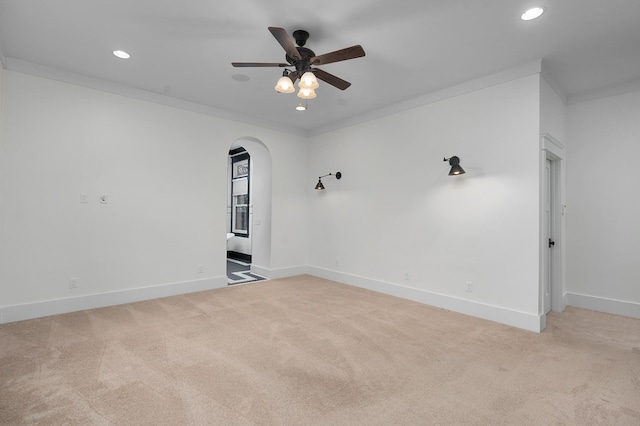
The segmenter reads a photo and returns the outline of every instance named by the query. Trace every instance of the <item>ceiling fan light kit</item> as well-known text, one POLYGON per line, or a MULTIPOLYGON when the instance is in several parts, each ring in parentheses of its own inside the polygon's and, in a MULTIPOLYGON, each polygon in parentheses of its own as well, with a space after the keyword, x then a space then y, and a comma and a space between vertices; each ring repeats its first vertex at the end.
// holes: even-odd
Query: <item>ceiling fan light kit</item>
POLYGON ((316 98, 317 96, 314 89, 300 88, 300 89, 297 95, 299 98, 308 100, 316 98))
MULTIPOLYGON (((291 93, 295 92, 294 83, 299 79, 298 85, 299 89, 297 96, 302 99, 308 100, 316 97, 315 89, 319 87, 318 79, 323 81, 341 90, 346 89, 352 84, 323 70, 314 67, 365 56, 365 52, 360 45, 356 45, 321 55, 317 56, 311 49, 304 47, 309 36, 308 32, 304 30, 295 30, 293 34, 297 47, 294 44, 292 39, 283 28, 275 27, 267 27, 286 52, 285 58, 287 63, 232 62, 232 66, 237 67, 294 67, 295 70, 285 69, 282 76, 275 85, 275 90, 280 93, 291 93)), ((296 109, 301 110, 300 103, 296 109)))
POLYGON ((288 75, 288 72, 285 71, 282 76, 278 81, 275 87, 275 90, 280 93, 291 93, 295 92, 295 88, 293 82, 288 75))
POLYGON ((315 75, 310 71, 308 71, 303 74, 298 83, 299 88, 302 89, 315 89, 319 87, 319 84, 317 80, 315 75))

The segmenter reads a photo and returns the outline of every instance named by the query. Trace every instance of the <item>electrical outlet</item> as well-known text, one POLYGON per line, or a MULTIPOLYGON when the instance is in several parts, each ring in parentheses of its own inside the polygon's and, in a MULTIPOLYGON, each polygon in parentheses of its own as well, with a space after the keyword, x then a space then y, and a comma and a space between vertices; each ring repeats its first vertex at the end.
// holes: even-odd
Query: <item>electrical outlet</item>
POLYGON ((69 278, 69 289, 76 289, 78 285, 78 278, 69 278))
POLYGON ((407 271, 406 270, 403 274, 403 278, 406 280, 410 280, 410 273, 407 271))
POLYGON ((86 193, 81 193, 80 196, 80 203, 88 203, 88 194, 86 193))
POLYGON ((473 292, 473 283, 470 281, 465 281, 466 287, 466 292, 473 292))
POLYGON ((199 264, 197 267, 198 274, 199 273, 203 273, 203 271, 204 269, 202 264, 199 264))
POLYGON ((340 262, 339 259, 336 259, 335 262, 335 266, 338 267, 340 266, 340 262))

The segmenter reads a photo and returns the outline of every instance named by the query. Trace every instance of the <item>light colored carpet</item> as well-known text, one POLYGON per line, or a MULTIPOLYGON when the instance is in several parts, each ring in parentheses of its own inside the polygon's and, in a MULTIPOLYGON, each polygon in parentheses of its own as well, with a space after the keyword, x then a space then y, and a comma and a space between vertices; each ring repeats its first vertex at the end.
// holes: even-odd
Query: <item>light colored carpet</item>
POLYGON ((549 314, 547 331, 537 334, 309 276, 302 276, 0 325, 0 424, 131 425, 417 425, 440 424, 512 425, 640 425, 640 320, 571 308, 560 314, 549 314))

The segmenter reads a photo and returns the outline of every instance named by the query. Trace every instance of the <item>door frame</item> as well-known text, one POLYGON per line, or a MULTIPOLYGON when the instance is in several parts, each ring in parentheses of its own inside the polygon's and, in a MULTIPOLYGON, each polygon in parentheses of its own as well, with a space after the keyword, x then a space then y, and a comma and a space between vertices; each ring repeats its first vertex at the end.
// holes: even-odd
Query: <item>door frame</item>
POLYGON ((542 246, 546 249, 543 250, 542 267, 543 276, 541 276, 542 284, 542 308, 541 312, 547 313, 552 310, 551 301, 555 299, 553 294, 553 284, 554 280, 552 274, 555 269, 553 255, 555 252, 555 246, 551 248, 551 241, 555 242, 554 213, 557 208, 554 197, 556 185, 554 161, 546 153, 545 158, 544 177, 542 190, 544 195, 542 207, 543 217, 543 235, 542 246), (543 243, 548 239, 549 242, 548 246, 543 243))
POLYGON ((540 254, 540 289, 539 312, 544 325, 546 325, 546 318, 544 300, 544 272, 546 267, 551 267, 551 311, 562 312, 567 305, 566 299, 565 270, 566 251, 565 242, 565 221, 566 207, 565 200, 566 178, 566 150, 564 144, 559 141, 549 134, 541 134, 540 145, 540 254), (545 209, 545 169, 547 160, 551 161, 551 210, 550 225, 552 232, 552 237, 556 244, 551 252, 551 256, 547 257, 548 243, 549 236, 545 233, 544 221, 545 209), (551 265, 545 264, 550 257, 551 265))

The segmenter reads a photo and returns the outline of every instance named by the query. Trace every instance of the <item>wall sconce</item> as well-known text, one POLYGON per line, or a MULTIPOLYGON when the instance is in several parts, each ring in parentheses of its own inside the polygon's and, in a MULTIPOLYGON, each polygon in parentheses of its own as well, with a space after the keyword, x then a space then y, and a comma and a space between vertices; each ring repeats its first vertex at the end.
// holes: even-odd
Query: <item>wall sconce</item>
POLYGON ((455 156, 453 156, 448 159, 446 158, 445 157, 443 161, 449 161, 451 168, 449 175, 450 176, 460 175, 465 173, 464 169, 459 165, 460 161, 459 157, 455 156))
MULTIPOLYGON (((319 177, 319 180, 316 186, 315 187, 316 190, 324 190, 325 188, 323 184, 322 183, 321 178, 334 175, 332 173, 328 173, 330 174, 324 175, 319 177)), ((339 180, 342 176, 341 172, 337 172, 334 176, 339 180)))

